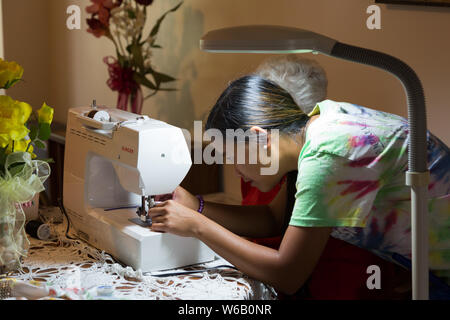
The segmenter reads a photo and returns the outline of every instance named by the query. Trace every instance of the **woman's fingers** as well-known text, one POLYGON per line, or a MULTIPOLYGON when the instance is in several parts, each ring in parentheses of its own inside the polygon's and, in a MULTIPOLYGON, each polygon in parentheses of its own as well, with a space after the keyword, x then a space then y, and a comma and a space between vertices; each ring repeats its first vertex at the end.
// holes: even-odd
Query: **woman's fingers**
POLYGON ((157 208, 164 207, 166 202, 156 202, 153 208, 150 209, 151 210, 154 208, 157 208))
POLYGON ((153 219, 154 218, 158 216, 164 215, 167 214, 167 210, 163 207, 153 207, 155 208, 151 208, 148 213, 149 217, 153 219))
POLYGON ((168 213, 167 206, 169 205, 170 201, 165 201, 167 202, 157 203, 154 208, 149 209, 149 216, 152 218, 157 216, 164 215, 168 213))
POLYGON ((167 217, 164 215, 158 215, 160 216, 156 216, 152 218, 152 223, 165 223, 167 221, 167 217))
POLYGON ((155 232, 167 233, 166 232, 166 226, 162 223, 152 223, 151 230, 155 232))

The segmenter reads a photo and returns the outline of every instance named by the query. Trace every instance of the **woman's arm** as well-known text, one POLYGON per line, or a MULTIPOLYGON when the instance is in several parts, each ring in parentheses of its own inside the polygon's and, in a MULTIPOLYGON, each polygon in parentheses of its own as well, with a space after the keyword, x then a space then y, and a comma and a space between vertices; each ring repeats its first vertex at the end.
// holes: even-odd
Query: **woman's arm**
MULTIPOLYGON (((241 236, 258 238, 259 237, 268 237, 281 235, 283 226, 286 194, 286 184, 284 184, 276 197, 270 205, 260 205, 250 206, 230 205, 210 202, 206 202, 202 214, 221 225, 227 229, 241 236)), ((199 208, 199 203, 197 198, 181 187, 178 187, 173 194, 173 200, 191 209, 196 210, 199 208)))
POLYGON ((222 204, 218 203, 206 202, 203 214, 207 217, 227 229, 240 236, 251 237, 255 238, 276 236, 281 234, 281 230, 277 225, 269 206, 261 205, 243 206, 222 204))
POLYGON ((238 236, 212 220, 200 214, 173 201, 168 201, 149 211, 153 221, 152 231, 167 232, 182 236, 195 237, 202 241, 218 254, 231 263, 244 273, 255 279, 271 285, 278 290, 287 294, 293 294, 301 287, 312 272, 328 240, 332 228, 288 227, 284 236, 280 248, 276 250, 253 243, 238 236))

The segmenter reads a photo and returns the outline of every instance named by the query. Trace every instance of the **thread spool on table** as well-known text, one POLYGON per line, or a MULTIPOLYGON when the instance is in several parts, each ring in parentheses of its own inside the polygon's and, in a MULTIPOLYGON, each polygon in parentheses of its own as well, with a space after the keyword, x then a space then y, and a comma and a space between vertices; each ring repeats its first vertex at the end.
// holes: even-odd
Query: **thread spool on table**
POLYGON ((31 236, 37 239, 42 240, 48 240, 50 237, 50 229, 49 225, 37 220, 33 220, 28 222, 25 227, 26 232, 31 236))

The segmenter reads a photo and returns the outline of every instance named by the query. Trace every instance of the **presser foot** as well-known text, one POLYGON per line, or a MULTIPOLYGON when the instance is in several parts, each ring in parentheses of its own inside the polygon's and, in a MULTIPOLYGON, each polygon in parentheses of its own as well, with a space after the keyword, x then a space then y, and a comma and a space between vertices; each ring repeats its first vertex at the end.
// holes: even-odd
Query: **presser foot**
POLYGON ((139 218, 131 218, 133 219, 129 219, 129 221, 134 223, 140 226, 145 227, 151 227, 152 225, 152 220, 150 219, 146 219, 148 220, 144 221, 139 218))
POLYGON ((153 197, 147 197, 143 196, 142 199, 142 204, 140 208, 139 206, 136 212, 138 216, 138 218, 133 218, 128 220, 132 222, 143 227, 151 227, 152 225, 152 221, 150 217, 148 216, 148 212, 146 209, 147 205, 149 209, 153 208, 155 206, 155 202, 153 197))

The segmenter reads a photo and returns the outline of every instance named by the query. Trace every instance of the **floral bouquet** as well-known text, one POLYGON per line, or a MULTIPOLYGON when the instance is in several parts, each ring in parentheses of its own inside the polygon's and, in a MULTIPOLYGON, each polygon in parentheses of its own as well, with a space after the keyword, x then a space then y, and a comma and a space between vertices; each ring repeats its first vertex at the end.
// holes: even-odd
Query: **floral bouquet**
MULTIPOLYGON (((0 274, 17 269, 20 265, 20 258, 26 255, 28 240, 24 231, 25 215, 23 211, 22 204, 29 202, 38 193, 44 190, 43 184, 50 174, 49 160, 38 160, 35 153, 36 149, 45 149, 44 141, 49 139, 51 132, 50 125, 53 119, 54 110, 44 103, 35 115, 31 106, 24 102, 17 101, 6 95, 0 95, 0 274)), ((8 62, 0 59, 0 89, 8 89, 21 80, 23 73, 23 68, 15 62, 8 62)))
POLYGON ((156 42, 156 38, 163 20, 169 13, 174 12, 181 6, 182 2, 162 15, 157 21, 149 33, 144 35, 144 29, 147 19, 147 10, 154 0, 91 0, 92 4, 85 9, 92 16, 86 21, 89 27, 87 31, 99 38, 104 36, 111 40, 115 46, 117 58, 110 56, 103 59, 107 65, 110 77, 107 84, 114 91, 118 91, 117 109, 127 110, 130 102, 132 113, 141 114, 144 100, 154 95, 159 91, 174 91, 174 88, 161 88, 162 84, 177 80, 168 75, 156 71, 152 65, 152 50, 162 48, 156 42), (151 93, 144 97, 141 86, 151 89, 151 93))

